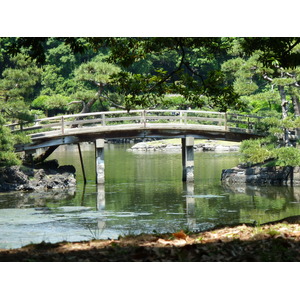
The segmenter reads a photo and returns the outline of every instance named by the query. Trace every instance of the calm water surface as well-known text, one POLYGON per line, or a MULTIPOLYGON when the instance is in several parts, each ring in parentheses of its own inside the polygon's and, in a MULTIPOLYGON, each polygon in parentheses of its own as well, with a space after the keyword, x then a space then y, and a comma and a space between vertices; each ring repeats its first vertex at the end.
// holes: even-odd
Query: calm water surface
POLYGON ((222 169, 234 167, 239 161, 238 153, 195 153, 195 184, 185 185, 181 180, 181 154, 157 152, 150 153, 126 151, 131 145, 121 145, 109 144, 105 146, 106 182, 104 186, 95 185, 95 155, 92 145, 84 144, 83 155, 88 183, 84 185, 77 146, 62 147, 55 151, 50 158, 57 158, 60 165, 71 164, 76 167, 78 184, 75 189, 67 191, 51 191, 43 193, 14 193, 0 194, 0 248, 17 248, 30 243, 90 240, 94 238, 114 239, 121 235, 160 232, 174 232, 182 229, 195 231, 208 229, 218 224, 228 224, 257 221, 261 223, 279 219, 292 215, 300 215, 300 188, 276 187, 261 188, 241 187, 235 189, 221 185, 220 178, 222 169))

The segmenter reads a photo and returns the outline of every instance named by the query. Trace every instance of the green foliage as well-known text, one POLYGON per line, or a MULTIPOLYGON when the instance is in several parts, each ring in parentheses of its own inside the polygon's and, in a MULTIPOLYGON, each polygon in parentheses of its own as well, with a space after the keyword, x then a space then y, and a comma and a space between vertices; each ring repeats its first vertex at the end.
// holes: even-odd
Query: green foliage
POLYGON ((162 101, 162 107, 164 107, 174 109, 186 109, 191 106, 193 105, 181 95, 168 95, 164 97, 162 101))
POLYGON ((71 102, 72 99, 69 97, 57 94, 58 95, 53 95, 49 96, 45 95, 42 95, 38 97, 31 103, 31 107, 44 110, 57 109, 63 110, 66 111, 68 103, 71 102))
POLYGON ((42 93, 43 94, 50 95, 54 93, 63 93, 64 89, 64 83, 66 79, 61 75, 59 74, 60 68, 54 65, 46 65, 45 67, 44 65, 41 81, 41 85, 43 86, 42 93))
POLYGON ((5 69, 2 74, 3 79, 0 79, 0 96, 1 111, 7 120, 13 121, 17 119, 21 121, 31 121, 33 117, 29 110, 29 105, 30 99, 34 94, 34 88, 38 82, 41 70, 36 66, 35 62, 25 55, 19 54, 11 59, 12 67, 5 69))
POLYGON ((252 94, 258 89, 258 85, 250 79, 244 78, 237 78, 234 82, 234 90, 240 95, 248 95, 252 94))
POLYGON ((277 165, 280 166, 293 166, 291 167, 299 166, 300 164, 300 150, 299 148, 291 147, 283 147, 274 150, 274 155, 277 160, 277 165))
POLYGON ((9 129, 9 128, 4 126, 5 124, 4 118, 0 115, 0 165, 16 165, 21 163, 17 156, 14 152, 14 142, 15 140, 9 129))
POLYGON ((281 113, 280 97, 278 92, 273 90, 266 90, 268 91, 264 91, 247 96, 242 96, 242 99, 247 103, 248 109, 250 114, 258 114, 267 116, 270 115, 270 111, 277 112, 281 113))
POLYGON ((81 101, 83 101, 83 107, 82 112, 90 112, 93 106, 97 100, 100 100, 100 110, 107 110, 107 104, 106 102, 110 99, 104 93, 104 88, 107 93, 111 89, 110 85, 114 84, 113 83, 113 75, 117 74, 120 70, 120 68, 113 64, 103 61, 104 56, 100 54, 90 61, 82 64, 75 70, 75 80, 79 82, 79 86, 74 96, 81 101))
POLYGON ((262 54, 259 59, 263 64, 265 66, 272 66, 280 64, 285 67, 294 67, 300 64, 300 57, 299 52, 294 52, 294 50, 300 43, 300 39, 297 37, 285 37, 281 38, 261 37, 249 37, 245 38, 240 38, 239 40, 241 47, 243 51, 246 55, 250 55, 257 50, 261 50, 262 54))
POLYGON ((264 139, 257 139, 255 140, 245 140, 242 142, 240 150, 243 156, 242 157, 242 161, 245 162, 253 164, 261 163, 273 157, 272 146, 266 144, 266 140, 264 139))
POLYGON ((81 64, 75 71, 75 79, 79 81, 82 81, 90 83, 97 86, 100 85, 104 85, 102 86, 109 84, 111 81, 111 75, 118 73, 120 70, 120 68, 112 64, 105 62, 102 61, 102 54, 99 59, 99 57, 95 57, 92 61, 85 63, 81 64))
POLYGON ((11 63, 13 64, 13 67, 5 69, 2 74, 3 78, 0 82, 0 90, 5 91, 5 96, 7 101, 12 100, 27 100, 31 97, 34 92, 34 87, 38 81, 41 73, 41 70, 36 66, 35 62, 28 57, 22 54, 19 54, 11 59, 11 63))
POLYGON ((293 147, 279 147, 281 148, 276 147, 276 143, 272 142, 267 139, 258 139, 256 140, 246 140, 242 142, 240 150, 242 154, 242 161, 252 164, 263 163, 269 159, 273 159, 273 166, 290 166, 294 167, 300 165, 300 149, 293 147))

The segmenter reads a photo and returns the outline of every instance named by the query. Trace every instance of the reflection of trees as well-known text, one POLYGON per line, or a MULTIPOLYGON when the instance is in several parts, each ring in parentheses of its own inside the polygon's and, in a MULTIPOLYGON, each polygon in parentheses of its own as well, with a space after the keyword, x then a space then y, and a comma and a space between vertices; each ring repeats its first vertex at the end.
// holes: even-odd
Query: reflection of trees
POLYGON ((245 195, 249 196, 251 200, 249 203, 250 205, 248 209, 244 208, 241 211, 241 217, 245 219, 255 220, 261 223, 278 220, 290 216, 300 214, 300 208, 297 204, 300 203, 300 187, 278 186, 262 186, 240 185, 230 186, 223 184, 225 191, 230 194, 230 196, 235 198, 245 200, 245 195), (292 204, 296 202, 297 205, 292 204))
POLYGON ((286 199, 290 202, 300 202, 300 187, 280 186, 262 186, 240 185, 231 185, 231 186, 223 184, 224 190, 230 193, 241 194, 245 194, 251 196, 255 196, 269 198, 274 200, 279 199, 285 198, 286 199))

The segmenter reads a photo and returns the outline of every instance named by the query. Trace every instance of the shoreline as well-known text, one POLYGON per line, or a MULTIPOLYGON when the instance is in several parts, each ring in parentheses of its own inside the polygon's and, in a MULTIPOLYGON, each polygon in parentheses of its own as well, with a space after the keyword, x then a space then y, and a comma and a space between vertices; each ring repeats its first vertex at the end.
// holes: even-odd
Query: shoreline
POLYGON ((178 262, 182 261, 191 262, 231 262, 270 261, 277 262, 286 261, 293 262, 300 261, 299 253, 300 249, 300 216, 296 216, 260 225, 250 224, 239 224, 225 225, 221 227, 197 233, 180 231, 172 233, 158 234, 143 234, 120 237, 116 240, 104 240, 96 239, 88 241, 68 242, 30 244, 21 248, 11 249, 0 249, 0 261, 5 262, 126 262, 178 262))

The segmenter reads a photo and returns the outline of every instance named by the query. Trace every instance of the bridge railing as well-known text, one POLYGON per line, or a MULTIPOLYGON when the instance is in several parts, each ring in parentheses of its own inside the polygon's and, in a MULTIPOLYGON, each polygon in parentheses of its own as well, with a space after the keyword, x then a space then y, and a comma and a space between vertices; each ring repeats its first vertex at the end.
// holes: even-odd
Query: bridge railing
POLYGON ((266 130, 266 126, 263 122, 264 117, 250 115, 246 115, 234 113, 227 113, 227 120, 228 128, 229 126, 232 130, 239 131, 255 132, 256 133, 265 132, 266 130))
POLYGON ((37 119, 32 123, 16 123, 8 125, 12 131, 29 131, 33 132, 50 131, 59 131, 63 134, 65 134, 66 130, 74 128, 92 126, 110 126, 126 124, 131 124, 135 125, 140 124, 145 127, 151 124, 164 123, 184 125, 198 125, 217 126, 225 130, 232 130, 254 132, 259 130, 259 125, 261 122, 261 117, 247 115, 208 111, 182 110, 134 110, 130 111, 116 111, 98 112, 79 114, 74 114, 37 119))

